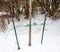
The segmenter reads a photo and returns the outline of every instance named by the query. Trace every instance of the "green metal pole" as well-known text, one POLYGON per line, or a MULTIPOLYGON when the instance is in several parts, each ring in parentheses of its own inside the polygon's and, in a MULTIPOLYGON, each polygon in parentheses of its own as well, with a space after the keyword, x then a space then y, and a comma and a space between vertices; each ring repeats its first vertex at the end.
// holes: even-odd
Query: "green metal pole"
POLYGON ((46 21, 46 17, 45 15, 43 27, 42 33, 41 42, 42 45, 43 41, 44 32, 46 21))
POLYGON ((18 49, 19 51, 20 48, 18 40, 17 34, 15 26, 14 19, 12 18, 13 25, 16 38, 18 49))
MULTIPOLYGON (((12 19, 13 25, 16 38, 18 49, 19 51, 20 48, 17 35, 16 29, 13 17, 12 19)), ((14 10, 13 6, 14 4, 14 0, 11 0, 11 4, 12 2, 11 7, 11 13, 14 14, 14 10)))

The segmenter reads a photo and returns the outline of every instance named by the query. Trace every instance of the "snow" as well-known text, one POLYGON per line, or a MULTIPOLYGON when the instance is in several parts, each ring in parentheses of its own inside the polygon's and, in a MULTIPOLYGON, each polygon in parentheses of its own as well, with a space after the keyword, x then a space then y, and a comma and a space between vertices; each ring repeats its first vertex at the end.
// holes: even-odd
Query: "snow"
POLYGON ((6 12, 0 12, 0 17, 2 15, 6 15, 6 12))
POLYGON ((8 25, 8 29, 4 32, 0 32, 0 52, 60 52, 60 19, 55 21, 51 20, 52 19, 47 18, 46 23, 44 35, 43 42, 43 44, 41 44, 42 28, 43 26, 44 15, 42 14, 36 14, 32 19, 32 24, 35 23, 40 25, 36 26, 32 26, 32 43, 31 41, 32 45, 33 46, 28 46, 29 38, 29 28, 28 27, 24 27, 24 25, 28 24, 29 21, 25 19, 24 20, 24 16, 20 16, 21 21, 19 22, 18 23, 15 19, 15 22, 17 33, 19 44, 21 49, 19 50, 17 49, 17 45, 14 31, 12 22, 8 25))

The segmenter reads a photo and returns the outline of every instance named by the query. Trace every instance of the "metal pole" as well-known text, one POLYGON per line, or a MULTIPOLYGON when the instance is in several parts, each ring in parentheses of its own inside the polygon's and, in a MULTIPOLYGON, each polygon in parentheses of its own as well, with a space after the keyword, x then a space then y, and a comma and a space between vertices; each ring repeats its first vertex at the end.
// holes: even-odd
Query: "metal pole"
POLYGON ((42 33, 41 42, 42 45, 43 41, 44 32, 46 21, 46 17, 45 15, 43 27, 42 33))
MULTIPOLYGON (((20 48, 17 35, 16 29, 13 17, 12 19, 13 25, 16 38, 18 49, 19 51, 20 48)), ((13 13, 14 15, 14 10, 13 5, 14 3, 13 2, 15 1, 11 0, 11 12, 14 17, 13 13)))
POLYGON ((29 25, 30 23, 29 28, 29 46, 31 46, 31 17, 32 9, 31 4, 31 0, 29 0, 29 25))
POLYGON ((18 49, 19 51, 20 48, 18 40, 17 34, 15 26, 14 19, 12 18, 13 25, 16 38, 18 49))

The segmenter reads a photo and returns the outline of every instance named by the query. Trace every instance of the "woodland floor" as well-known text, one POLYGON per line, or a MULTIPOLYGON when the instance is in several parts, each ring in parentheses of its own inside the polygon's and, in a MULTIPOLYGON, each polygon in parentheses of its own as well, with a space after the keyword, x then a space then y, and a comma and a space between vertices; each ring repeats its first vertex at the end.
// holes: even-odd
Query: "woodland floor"
POLYGON ((17 50, 17 46, 15 36, 12 22, 9 24, 7 30, 4 32, 1 31, 0 34, 0 52, 60 52, 60 18, 59 20, 55 20, 55 21, 48 18, 47 17, 46 23, 44 35, 43 42, 43 44, 41 44, 42 29, 43 26, 44 16, 45 15, 37 14, 32 18, 32 24, 37 24, 33 26, 32 27, 32 46, 28 46, 29 34, 29 29, 30 28, 26 27, 26 23, 27 25, 29 21, 26 19, 23 18, 25 17, 21 15, 20 17, 21 21, 19 22, 18 23, 15 19, 15 23, 18 37, 19 44, 21 49, 19 50, 17 50))

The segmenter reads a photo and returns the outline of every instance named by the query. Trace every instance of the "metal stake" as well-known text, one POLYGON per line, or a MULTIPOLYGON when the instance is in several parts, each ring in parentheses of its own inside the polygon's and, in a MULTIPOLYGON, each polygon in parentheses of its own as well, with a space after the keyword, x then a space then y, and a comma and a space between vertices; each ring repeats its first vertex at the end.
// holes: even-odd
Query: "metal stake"
POLYGON ((16 38, 18 49, 19 51, 20 48, 17 35, 16 29, 13 17, 12 19, 13 25, 16 38))
POLYGON ((45 15, 43 27, 42 33, 41 42, 42 45, 43 41, 44 32, 46 21, 46 17, 45 15))
POLYGON ((32 9, 31 4, 32 4, 31 0, 29 0, 29 25, 30 23, 29 28, 29 46, 31 46, 31 17, 32 9))

